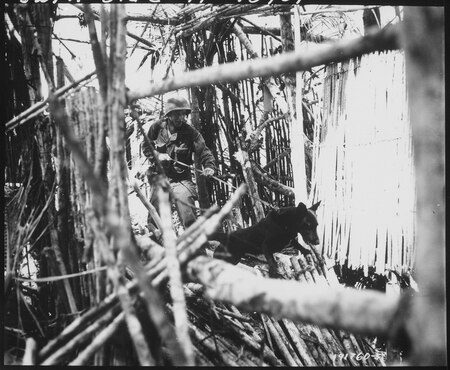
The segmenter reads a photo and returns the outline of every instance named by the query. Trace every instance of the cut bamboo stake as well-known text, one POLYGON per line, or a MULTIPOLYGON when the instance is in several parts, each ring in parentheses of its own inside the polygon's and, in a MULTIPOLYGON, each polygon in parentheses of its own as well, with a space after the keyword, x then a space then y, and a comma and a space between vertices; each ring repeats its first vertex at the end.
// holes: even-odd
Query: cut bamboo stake
POLYGON ((368 363, 365 352, 363 352, 358 343, 354 335, 350 333, 349 335, 349 339, 350 339, 354 349, 355 349, 356 355, 356 359, 360 361, 363 364, 361 365, 365 367, 369 366, 368 363))
POLYGON ((304 341, 312 357, 319 367, 326 364, 326 356, 322 348, 318 345, 318 341, 313 331, 313 326, 308 324, 294 324, 296 327, 301 337, 304 341))
POLYGON ((291 259, 291 264, 293 268, 294 272, 294 279, 299 281, 304 282, 305 280, 303 276, 304 271, 301 267, 298 260, 298 256, 292 256, 291 259))
POLYGON ((280 338, 287 349, 292 358, 298 366, 303 366, 302 362, 295 351, 291 343, 278 322, 272 318, 270 318, 271 322, 276 330, 280 338))
POLYGON ((265 319, 266 324, 270 334, 279 350, 283 358, 288 366, 298 366, 297 362, 296 362, 292 356, 283 340, 282 340, 271 319, 264 314, 262 314, 263 319, 265 319))
POLYGON ((318 273, 317 265, 314 262, 313 258, 311 254, 310 254, 306 256, 307 262, 308 260, 308 265, 311 266, 311 270, 310 270, 315 282, 318 286, 324 286, 328 285, 324 279, 323 276, 318 273))
POLYGON ((318 365, 314 358, 310 353, 308 347, 303 339, 300 335, 297 328, 291 321, 285 319, 281 319, 288 332, 291 338, 292 342, 297 350, 300 356, 300 358, 304 366, 316 366, 318 365))
MULTIPOLYGON (((260 337, 256 332, 254 328, 250 325, 250 323, 244 321, 244 322, 240 323, 250 332, 253 339, 259 342, 261 342, 261 338, 260 337)), ((236 306, 232 305, 229 305, 232 311, 237 314, 242 316, 242 315, 236 306)))
POLYGON ((310 269, 311 271, 311 267, 307 265, 306 261, 303 255, 299 255, 298 257, 298 261, 303 272, 303 276, 306 282, 311 284, 315 284, 313 277, 311 274, 310 269))
MULTIPOLYGON (((241 340, 257 354, 261 351, 261 340, 256 341, 255 339, 249 336, 246 332, 240 330, 235 326, 233 325, 229 327, 238 335, 241 340)), ((263 352, 263 356, 264 360, 271 364, 273 366, 282 366, 282 362, 277 358, 271 349, 266 346, 264 346, 263 352)), ((227 321, 231 319, 225 318, 227 321)))
POLYGON ((360 365, 356 359, 356 353, 348 334, 345 333, 341 331, 339 331, 339 335, 342 343, 348 356, 348 360, 349 360, 352 366, 360 366, 360 365))
POLYGON ((196 343, 196 347, 201 347, 205 349, 205 351, 209 353, 214 357, 220 356, 221 363, 226 366, 239 366, 239 364, 234 360, 234 356, 230 356, 229 352, 224 350, 221 344, 219 342, 217 348, 215 343, 208 334, 204 333, 201 329, 191 324, 190 327, 190 331, 193 335, 196 343), (217 353, 218 349, 221 352, 217 353))
POLYGON ((241 366, 253 366, 257 364, 258 360, 252 352, 244 351, 244 346, 240 343, 235 344, 233 341, 230 341, 223 337, 219 335, 216 337, 216 341, 219 343, 231 353, 239 364, 241 366), (240 348, 237 347, 239 344, 240 348))

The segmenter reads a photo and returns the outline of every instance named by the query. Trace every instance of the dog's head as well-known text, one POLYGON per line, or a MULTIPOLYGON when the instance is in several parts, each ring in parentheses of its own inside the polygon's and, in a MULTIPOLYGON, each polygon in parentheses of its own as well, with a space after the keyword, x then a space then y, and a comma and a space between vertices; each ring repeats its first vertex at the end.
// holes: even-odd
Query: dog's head
POLYGON ((320 243, 319 238, 317 232, 317 226, 318 224, 316 215, 316 211, 322 201, 320 201, 309 207, 311 208, 306 208, 305 204, 299 203, 296 209, 297 216, 295 217, 296 223, 295 227, 296 227, 297 232, 301 234, 305 242, 312 245, 316 245, 320 243))

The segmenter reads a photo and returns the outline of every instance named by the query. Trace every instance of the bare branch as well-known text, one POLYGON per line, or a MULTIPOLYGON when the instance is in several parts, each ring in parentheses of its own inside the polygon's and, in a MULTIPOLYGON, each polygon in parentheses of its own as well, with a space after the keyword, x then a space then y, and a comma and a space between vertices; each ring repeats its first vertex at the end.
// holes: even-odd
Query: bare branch
POLYGON ((317 45, 314 51, 306 52, 285 53, 273 57, 241 62, 229 63, 208 67, 193 71, 184 73, 176 77, 148 85, 144 85, 133 91, 129 92, 128 96, 129 102, 140 98, 161 94, 178 89, 199 86, 203 86, 220 82, 236 82, 247 78, 275 76, 283 73, 300 71, 324 64, 341 61, 375 51, 392 50, 399 48, 398 39, 400 25, 392 25, 372 34, 360 38, 349 40, 343 40, 327 45, 317 45))

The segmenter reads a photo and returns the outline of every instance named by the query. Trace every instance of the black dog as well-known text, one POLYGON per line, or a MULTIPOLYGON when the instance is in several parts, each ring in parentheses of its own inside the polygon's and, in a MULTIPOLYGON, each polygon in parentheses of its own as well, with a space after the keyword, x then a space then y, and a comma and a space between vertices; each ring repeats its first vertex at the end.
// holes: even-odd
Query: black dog
MULTIPOLYGON (((303 203, 299 203, 297 207, 289 207, 281 208, 277 211, 270 211, 266 217, 254 225, 244 229, 239 229, 228 234, 220 232, 215 233, 208 239, 220 241, 221 245, 215 249, 214 257, 222 259, 234 264, 238 263, 245 253, 259 254, 263 252, 269 264, 269 274, 273 277, 277 276, 276 269, 276 263, 272 254, 281 251, 286 245, 297 237, 297 233, 301 234, 305 242, 309 244, 315 245, 319 244, 319 239, 317 233, 317 220, 315 212, 320 204, 320 201, 307 209, 303 203)), ((297 249, 305 249, 296 240, 293 244, 297 249)))

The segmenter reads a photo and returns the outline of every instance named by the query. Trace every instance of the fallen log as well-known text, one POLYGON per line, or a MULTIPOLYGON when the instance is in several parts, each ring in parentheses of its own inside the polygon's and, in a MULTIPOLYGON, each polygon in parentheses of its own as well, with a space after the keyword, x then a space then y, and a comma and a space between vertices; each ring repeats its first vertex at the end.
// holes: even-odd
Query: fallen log
POLYGON ((323 287, 319 288, 315 285, 275 279, 266 279, 257 276, 245 270, 222 261, 216 260, 203 256, 199 256, 187 264, 187 274, 191 280, 205 284, 205 294, 214 300, 228 302, 247 310, 267 313, 279 318, 287 318, 298 321, 313 323, 322 326, 346 330, 355 333, 361 333, 371 335, 388 335, 390 331, 398 306, 399 299, 394 297, 388 297, 381 293, 372 291, 357 291, 353 289, 341 287, 323 287))

